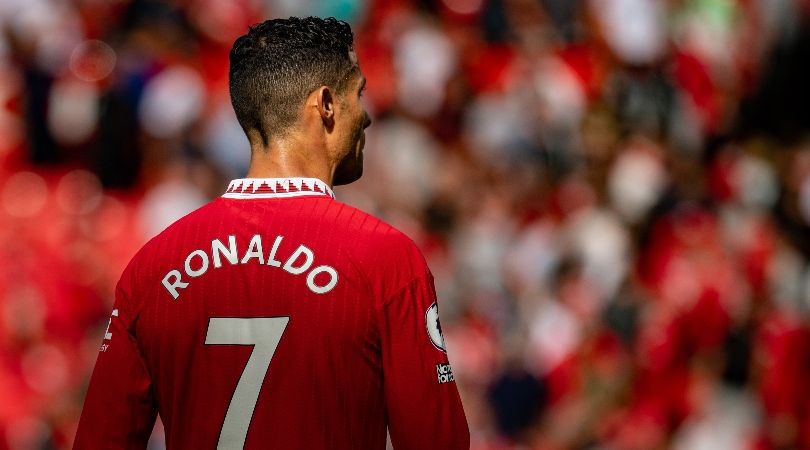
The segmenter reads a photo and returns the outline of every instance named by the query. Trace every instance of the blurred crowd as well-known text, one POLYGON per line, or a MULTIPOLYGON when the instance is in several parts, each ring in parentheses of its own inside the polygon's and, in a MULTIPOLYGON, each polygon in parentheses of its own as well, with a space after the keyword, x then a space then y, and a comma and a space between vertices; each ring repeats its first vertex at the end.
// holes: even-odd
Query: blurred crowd
MULTIPOLYGON (((250 149, 231 109, 227 90, 228 52, 234 39, 263 18, 296 15, 337 16, 353 24, 360 63, 369 83, 364 100, 375 121, 367 131, 365 178, 337 191, 338 199, 367 210, 407 232, 425 252, 436 280, 449 355, 469 421, 474 450, 647 449, 810 449, 810 28, 810 0, 2 0, 0 10, 0 450, 69 448, 112 302, 113 288, 126 262, 143 243, 173 221, 223 192, 229 179, 245 175, 250 149)), ((150 448, 163 448, 159 424, 150 448)))

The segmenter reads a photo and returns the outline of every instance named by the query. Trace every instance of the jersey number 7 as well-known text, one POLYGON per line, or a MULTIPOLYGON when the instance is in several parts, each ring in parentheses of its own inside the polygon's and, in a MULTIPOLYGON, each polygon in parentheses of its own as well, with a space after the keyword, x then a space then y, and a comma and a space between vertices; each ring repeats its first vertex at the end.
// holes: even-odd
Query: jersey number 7
POLYGON ((248 430, 261 388, 272 358, 289 321, 289 317, 245 318, 228 318, 214 317, 209 319, 205 345, 252 345, 254 348, 238 382, 226 413, 217 446, 217 450, 232 449, 243 449, 248 430))

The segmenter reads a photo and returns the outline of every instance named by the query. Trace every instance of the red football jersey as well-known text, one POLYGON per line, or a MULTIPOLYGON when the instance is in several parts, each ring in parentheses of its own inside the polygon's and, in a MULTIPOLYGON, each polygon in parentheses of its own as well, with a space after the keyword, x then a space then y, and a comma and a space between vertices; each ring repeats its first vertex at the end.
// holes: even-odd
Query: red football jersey
POLYGON ((144 449, 158 412, 164 424, 168 449, 384 449, 387 427, 395 449, 469 449, 468 428, 444 348, 432 276, 414 242, 387 224, 336 200, 326 184, 313 178, 245 179, 232 181, 226 194, 180 220, 145 245, 128 266, 117 285, 115 305, 89 387, 75 442, 74 449, 144 449))

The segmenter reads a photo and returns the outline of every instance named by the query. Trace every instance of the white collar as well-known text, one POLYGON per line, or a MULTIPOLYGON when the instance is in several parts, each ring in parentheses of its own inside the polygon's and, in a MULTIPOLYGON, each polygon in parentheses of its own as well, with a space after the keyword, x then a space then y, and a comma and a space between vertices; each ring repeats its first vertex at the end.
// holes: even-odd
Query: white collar
POLYGON ((232 199, 271 198, 278 198, 327 195, 334 199, 335 195, 331 188, 323 181, 315 178, 250 178, 236 179, 231 181, 226 192, 222 197, 232 199))

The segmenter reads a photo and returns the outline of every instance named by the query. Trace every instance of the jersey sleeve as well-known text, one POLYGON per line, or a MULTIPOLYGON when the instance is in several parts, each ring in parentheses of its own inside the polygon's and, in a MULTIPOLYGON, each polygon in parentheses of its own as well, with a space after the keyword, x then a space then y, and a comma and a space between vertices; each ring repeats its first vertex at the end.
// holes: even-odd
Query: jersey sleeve
POLYGON ((90 382, 74 444, 74 450, 107 449, 145 449, 156 419, 157 411, 152 390, 152 383, 134 336, 135 312, 128 302, 127 290, 122 280, 116 290, 116 300, 90 382))
POLYGON ((381 305, 380 332, 386 404, 390 437, 395 450, 418 450, 432 448, 447 450, 469 450, 469 431, 457 389, 447 357, 442 336, 432 276, 428 272, 407 285, 381 305))

